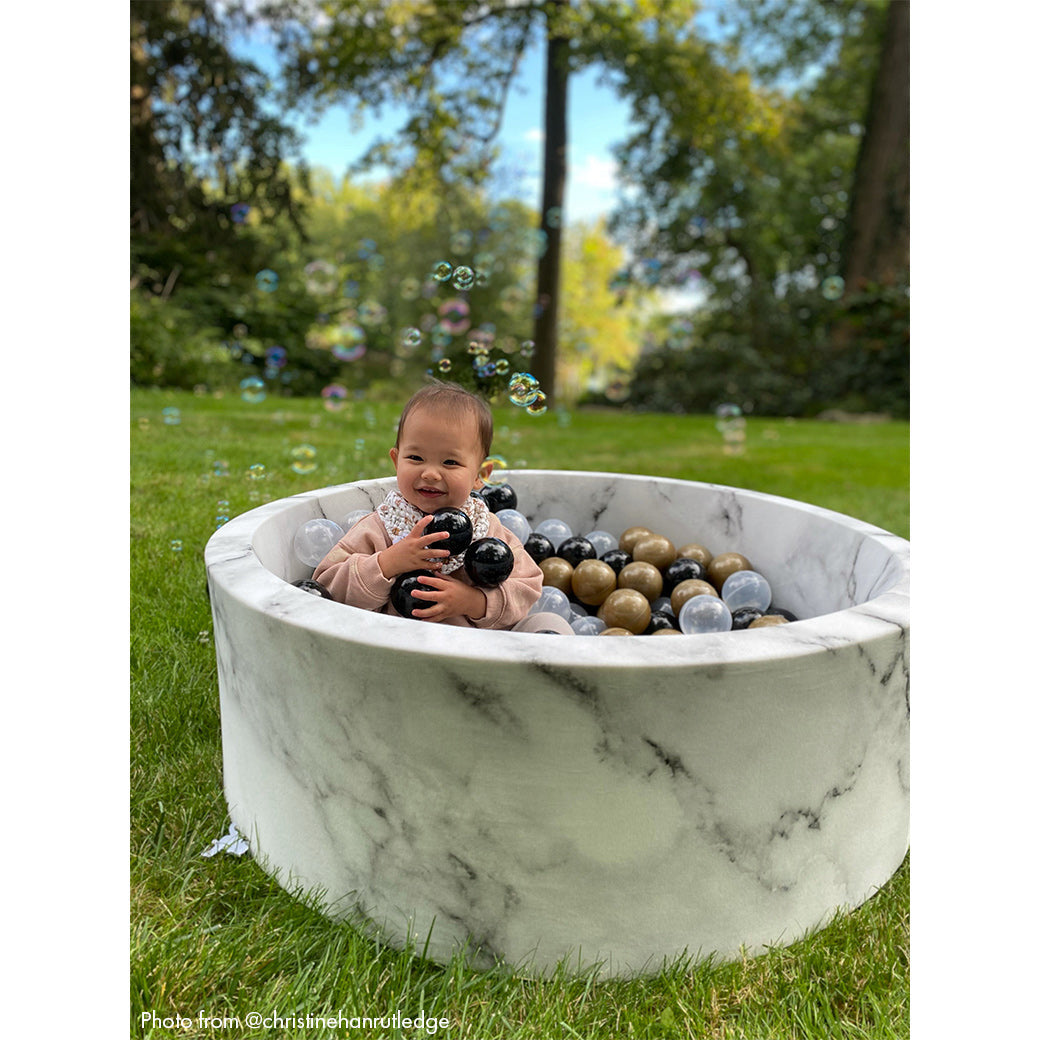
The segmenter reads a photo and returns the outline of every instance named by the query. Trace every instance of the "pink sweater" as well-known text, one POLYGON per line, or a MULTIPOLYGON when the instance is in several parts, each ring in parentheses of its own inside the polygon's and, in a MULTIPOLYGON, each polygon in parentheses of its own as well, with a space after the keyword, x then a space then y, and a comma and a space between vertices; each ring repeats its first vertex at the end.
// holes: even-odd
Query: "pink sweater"
MULTIPOLYGON (((364 609, 380 611, 395 616, 400 616, 388 601, 393 580, 386 578, 379 567, 377 553, 391 545, 391 540, 377 513, 373 512, 353 525, 318 565, 312 577, 327 588, 335 600, 364 609)), ((510 577, 496 588, 482 588, 487 600, 485 617, 475 620, 461 616, 446 619, 441 623, 481 628, 508 629, 524 618, 541 593, 543 576, 540 568, 526 552, 518 538, 491 513, 487 536, 499 538, 512 548, 515 563, 510 577)), ((446 576, 473 585, 463 567, 446 576)))

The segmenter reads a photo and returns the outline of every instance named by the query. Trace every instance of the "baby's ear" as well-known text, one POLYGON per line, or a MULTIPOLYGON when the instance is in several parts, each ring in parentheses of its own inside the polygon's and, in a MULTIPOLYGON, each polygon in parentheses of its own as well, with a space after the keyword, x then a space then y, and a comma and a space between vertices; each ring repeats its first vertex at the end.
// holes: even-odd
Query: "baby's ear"
POLYGON ((486 459, 481 465, 478 471, 478 476, 474 483, 474 488, 478 490, 483 487, 485 483, 490 476, 495 465, 491 459, 486 459))
POLYGON ((389 454, 393 464, 396 472, 397 466, 397 462, 399 453, 396 446, 390 449, 389 454))

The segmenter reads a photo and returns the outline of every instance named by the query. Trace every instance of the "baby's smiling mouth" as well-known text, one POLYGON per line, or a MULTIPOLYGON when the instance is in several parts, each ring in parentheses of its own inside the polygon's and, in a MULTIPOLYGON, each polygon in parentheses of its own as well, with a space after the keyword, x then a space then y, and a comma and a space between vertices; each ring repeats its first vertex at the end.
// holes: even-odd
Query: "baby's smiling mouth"
POLYGON ((433 497, 445 494, 441 490, 429 487, 421 487, 417 489, 422 496, 433 497))

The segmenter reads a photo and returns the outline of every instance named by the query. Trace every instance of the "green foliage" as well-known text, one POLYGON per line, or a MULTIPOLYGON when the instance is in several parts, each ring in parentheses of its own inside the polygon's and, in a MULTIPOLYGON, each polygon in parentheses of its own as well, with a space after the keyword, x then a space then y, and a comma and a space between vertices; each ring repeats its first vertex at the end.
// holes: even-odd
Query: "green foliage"
POLYGON ((831 407, 851 411, 878 411, 905 418, 909 413, 909 300, 906 287, 870 287, 832 302, 818 293, 792 294, 779 300, 762 299, 756 319, 766 335, 754 335, 747 312, 740 310, 703 313, 662 330, 634 367, 627 404, 640 410, 708 413, 724 402, 734 402, 753 414, 811 416, 831 407))

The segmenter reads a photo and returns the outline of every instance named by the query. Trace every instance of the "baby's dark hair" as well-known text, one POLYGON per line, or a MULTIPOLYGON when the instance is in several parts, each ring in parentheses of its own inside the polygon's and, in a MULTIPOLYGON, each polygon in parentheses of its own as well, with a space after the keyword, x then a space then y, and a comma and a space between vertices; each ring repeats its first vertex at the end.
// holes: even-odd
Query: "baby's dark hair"
POLYGON ((493 435, 493 418, 490 408, 484 399, 457 384, 433 380, 412 395, 402 411, 398 425, 396 446, 400 447, 400 435, 408 415, 416 407, 431 407, 444 410, 454 419, 467 414, 476 419, 484 459, 490 454, 493 435))

